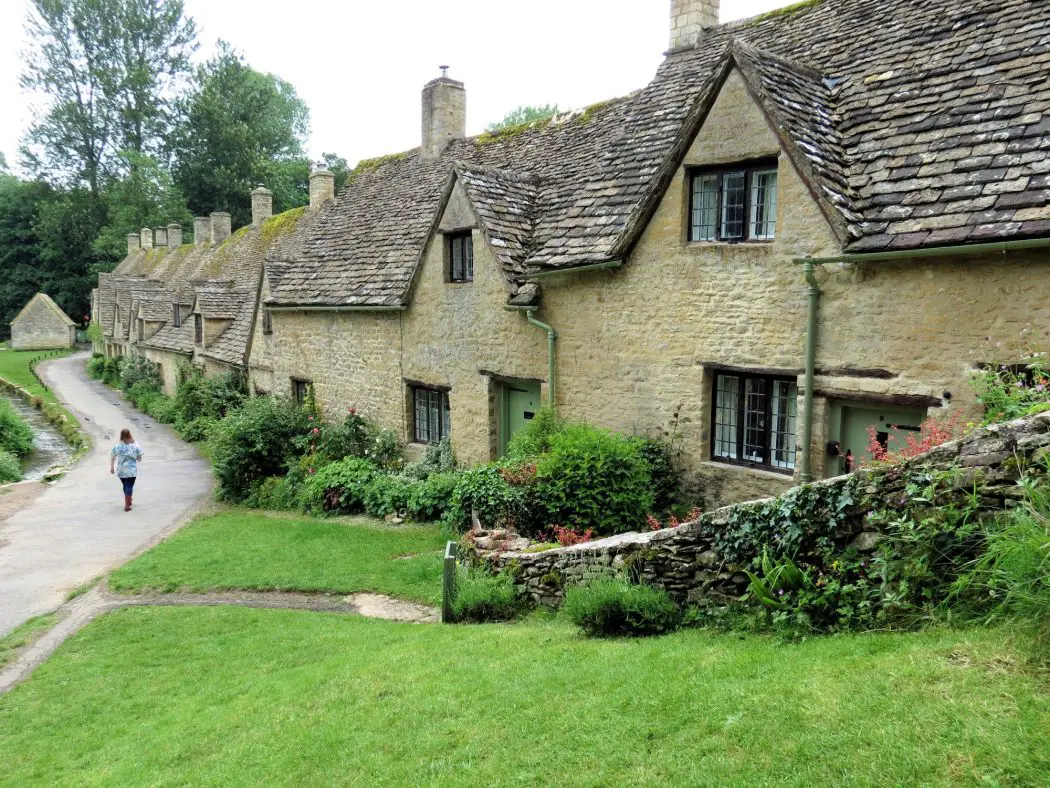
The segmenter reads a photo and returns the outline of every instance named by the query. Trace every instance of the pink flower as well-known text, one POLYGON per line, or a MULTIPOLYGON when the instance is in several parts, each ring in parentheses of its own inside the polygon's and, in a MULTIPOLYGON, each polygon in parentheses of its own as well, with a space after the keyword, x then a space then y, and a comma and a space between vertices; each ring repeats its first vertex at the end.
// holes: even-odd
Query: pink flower
POLYGON ((316 472, 315 468, 310 468, 308 472, 311 474, 315 474, 316 472))
POLYGON ((350 407, 349 409, 348 407, 348 412, 350 416, 356 415, 356 410, 354 407, 350 407))
POLYGON ((318 427, 314 427, 312 431, 313 434, 319 434, 320 431, 318 427))
POLYGON ((315 418, 311 415, 309 415, 308 418, 309 421, 313 421, 314 419, 315 418))

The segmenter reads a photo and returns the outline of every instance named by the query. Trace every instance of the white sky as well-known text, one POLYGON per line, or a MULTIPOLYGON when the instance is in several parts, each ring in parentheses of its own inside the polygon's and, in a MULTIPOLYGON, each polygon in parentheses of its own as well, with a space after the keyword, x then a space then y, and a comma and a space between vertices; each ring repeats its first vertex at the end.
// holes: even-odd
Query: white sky
MULTIPOLYGON (((650 80, 668 44, 670 0, 530 0, 526 3, 506 3, 494 0, 185 0, 186 13, 197 21, 202 58, 209 56, 219 38, 229 41, 256 70, 273 72, 293 84, 311 110, 310 156, 334 151, 353 164, 359 159, 408 149, 420 143, 420 90, 425 82, 438 75, 438 64, 450 64, 449 76, 465 82, 468 99, 468 133, 476 133, 520 104, 556 103, 563 109, 580 107, 638 89, 650 80)), ((12 167, 16 164, 18 143, 30 119, 29 100, 18 85, 28 0, 0 0, 0 148, 12 167)), ((730 21, 791 4, 795 0, 722 0, 721 22, 730 21)))

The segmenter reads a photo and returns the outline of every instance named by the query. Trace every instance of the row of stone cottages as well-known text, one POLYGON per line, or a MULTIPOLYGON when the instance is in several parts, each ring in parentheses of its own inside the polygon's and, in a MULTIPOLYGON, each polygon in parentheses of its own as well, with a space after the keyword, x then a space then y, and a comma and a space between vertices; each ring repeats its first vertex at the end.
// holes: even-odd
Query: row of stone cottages
POLYGON ((193 245, 182 245, 178 227, 141 232, 114 273, 101 275, 95 302, 108 354, 140 353, 160 363, 170 392, 177 360, 191 360, 209 371, 244 369, 253 391, 302 395, 312 385, 321 409, 337 417, 352 405, 416 446, 450 435, 458 459, 473 464, 501 456, 509 437, 551 399, 562 416, 635 434, 674 430, 685 471, 712 504, 776 493, 803 479, 839 474, 865 458, 869 425, 881 441, 902 440, 928 417, 975 405, 969 377, 977 364, 997 361, 1026 325, 1048 328, 1050 269, 1050 5, 1014 0, 824 0, 746 21, 719 25, 717 1, 673 0, 671 46, 650 85, 625 97, 525 127, 467 138, 465 86, 444 76, 424 86, 421 147, 361 164, 337 197, 328 172, 312 175, 310 209, 269 218, 269 192, 253 192, 253 224, 231 235, 226 213, 195 221, 193 245))

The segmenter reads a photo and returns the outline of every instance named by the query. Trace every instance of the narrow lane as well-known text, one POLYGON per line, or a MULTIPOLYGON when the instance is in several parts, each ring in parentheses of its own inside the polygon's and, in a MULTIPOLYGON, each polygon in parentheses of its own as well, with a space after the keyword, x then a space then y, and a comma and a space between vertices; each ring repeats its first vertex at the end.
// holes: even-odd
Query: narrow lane
POLYGON ((76 414, 94 442, 93 450, 57 483, 46 490, 31 505, 0 524, 0 637, 30 617, 49 611, 61 604, 71 589, 125 562, 164 534, 184 523, 209 497, 213 481, 208 463, 171 429, 136 411, 117 392, 87 377, 83 367, 89 354, 82 353, 41 364, 37 370, 64 405, 76 414), (108 473, 108 452, 122 427, 129 427, 146 453, 136 488, 134 511, 125 514, 119 482, 108 473))

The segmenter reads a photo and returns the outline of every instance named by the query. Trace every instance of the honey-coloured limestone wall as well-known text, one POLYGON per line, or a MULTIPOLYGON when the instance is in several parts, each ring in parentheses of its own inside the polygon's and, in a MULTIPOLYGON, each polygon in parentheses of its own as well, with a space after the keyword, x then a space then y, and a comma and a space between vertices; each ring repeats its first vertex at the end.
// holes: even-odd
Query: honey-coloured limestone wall
POLYGON ((75 343, 75 325, 50 298, 42 294, 37 294, 28 302, 11 323, 11 348, 17 350, 37 350, 71 348, 75 343))

